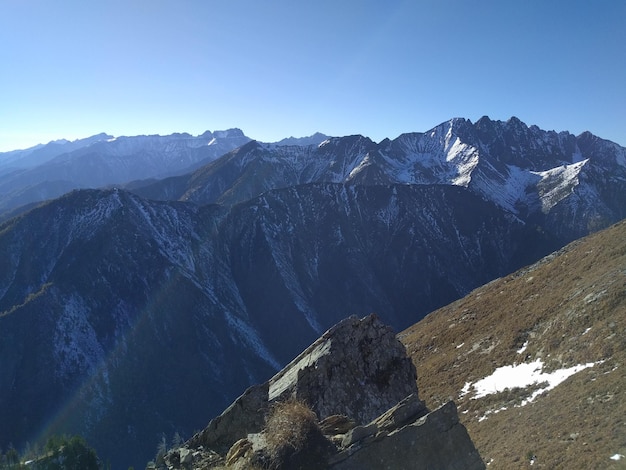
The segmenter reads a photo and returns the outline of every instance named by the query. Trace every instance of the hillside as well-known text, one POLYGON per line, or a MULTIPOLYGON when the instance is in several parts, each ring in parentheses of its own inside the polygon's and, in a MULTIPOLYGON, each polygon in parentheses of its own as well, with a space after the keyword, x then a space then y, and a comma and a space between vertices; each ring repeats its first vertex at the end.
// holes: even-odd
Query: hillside
POLYGON ((318 145, 296 146, 280 146, 252 141, 203 166, 194 172, 145 185, 134 185, 132 190, 141 196, 153 199, 190 201, 198 204, 219 203, 232 204, 250 199, 270 190, 312 183, 338 183, 355 186, 392 185, 441 185, 462 187, 530 224, 540 225, 564 244, 626 218, 626 149, 588 133, 575 136, 567 132, 558 133, 528 126, 515 117, 505 121, 494 121, 485 116, 474 123, 466 119, 455 118, 440 124, 428 131, 404 134, 392 140, 386 139, 378 143, 359 135, 330 138, 318 145))
MULTIPOLYGON (((362 136, 332 137, 315 146, 247 143, 191 173, 148 187, 136 181, 133 192, 119 188, 77 190, 0 223, 0 423, 0 447, 12 443, 21 449, 54 433, 82 434, 115 467, 146 462, 163 434, 189 436, 249 386, 267 379, 328 328, 352 314, 361 316, 374 312, 397 331, 492 280, 534 262, 570 241, 616 222, 626 215, 626 149, 593 136, 543 131, 513 118, 506 122, 481 119, 475 123, 455 118, 425 133, 408 134, 377 144, 362 136), (156 194, 137 194, 143 188, 156 194)), ((212 149, 218 145, 202 139, 182 135, 150 138, 106 139, 55 157, 45 164, 91 161, 91 152, 102 147, 104 160, 115 168, 139 154, 153 162, 146 171, 185 148, 212 149)))
POLYGON ((477 289, 467 296, 431 314, 399 335, 418 369, 418 385, 428 406, 434 407, 451 399, 457 402, 461 419, 489 467, 499 469, 532 468, 623 468, 626 451, 626 236, 626 221, 575 242, 535 264, 477 289), (525 387, 522 379, 534 371, 537 383, 525 387), (574 374, 550 391, 548 385, 569 375, 574 374), (498 369, 500 380, 482 382, 498 369), (509 382, 510 388, 501 390, 509 382))
POLYGON ((73 192, 0 225, 0 358, 0 421, 12 425, 0 428, 0 442, 20 446, 53 432, 81 434, 115 466, 147 462, 162 434, 187 436, 204 424, 248 386, 268 378, 329 327, 353 313, 374 312, 397 329, 413 324, 420 316, 455 299, 479 285, 513 270, 521 261, 538 259, 537 249, 544 241, 539 233, 461 188, 437 186, 346 187, 338 184, 319 184, 274 191, 232 207, 149 201, 122 190, 83 190, 73 192))

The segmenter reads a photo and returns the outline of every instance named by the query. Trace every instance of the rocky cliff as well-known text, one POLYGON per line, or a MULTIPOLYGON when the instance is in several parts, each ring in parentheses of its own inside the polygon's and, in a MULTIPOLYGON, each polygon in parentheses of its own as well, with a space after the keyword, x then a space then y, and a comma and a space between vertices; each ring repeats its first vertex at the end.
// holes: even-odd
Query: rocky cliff
POLYGON ((481 469, 484 465, 465 429, 459 422, 454 402, 450 402, 431 412, 418 397, 415 367, 391 329, 380 322, 377 316, 371 315, 361 320, 351 317, 334 326, 266 383, 250 388, 204 429, 181 447, 170 451, 157 463, 149 464, 149 468, 183 469, 236 468, 274 468, 281 469, 326 468, 338 470, 391 468, 398 469, 428 468, 481 469))

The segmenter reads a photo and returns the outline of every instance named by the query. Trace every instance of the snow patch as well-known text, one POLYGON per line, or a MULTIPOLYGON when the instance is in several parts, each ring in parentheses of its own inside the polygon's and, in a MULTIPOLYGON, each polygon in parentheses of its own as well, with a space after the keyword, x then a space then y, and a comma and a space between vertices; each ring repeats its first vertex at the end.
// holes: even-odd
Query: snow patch
POLYGON ((527 341, 529 340, 525 341, 521 348, 517 350, 517 354, 521 354, 527 349, 529 342, 527 341))
POLYGON ((580 364, 567 368, 559 369, 552 372, 543 372, 544 363, 539 359, 529 363, 515 364, 498 368, 489 376, 477 381, 472 385, 465 384, 462 393, 467 394, 472 386, 476 392, 472 399, 476 399, 480 398, 514 388, 525 388, 534 385, 546 383, 546 385, 533 392, 530 397, 526 399, 522 402, 522 406, 531 402, 541 394, 554 388, 571 376, 587 368, 592 367, 598 363, 593 363, 580 364))
POLYGON ((281 368, 281 364, 278 362, 264 345, 256 330, 250 325, 245 322, 241 319, 229 313, 225 313, 225 318, 230 327, 234 330, 246 345, 251 348, 267 363, 277 370, 281 368))
POLYGON ((65 378, 95 370, 99 365, 105 356, 104 351, 97 338, 96 333, 88 320, 89 308, 80 297, 74 295, 65 301, 62 313, 57 321, 54 336, 54 355, 59 368, 58 373, 60 377, 65 378))
POLYGON ((542 178, 537 185, 541 202, 543 212, 547 213, 559 202, 571 194, 576 186, 579 184, 578 176, 581 170, 590 159, 586 159, 569 165, 565 165, 545 171, 539 172, 530 172, 542 178))
POLYGON ((466 382, 459 395, 459 398, 461 398, 469 393, 472 383, 470 382, 466 382))

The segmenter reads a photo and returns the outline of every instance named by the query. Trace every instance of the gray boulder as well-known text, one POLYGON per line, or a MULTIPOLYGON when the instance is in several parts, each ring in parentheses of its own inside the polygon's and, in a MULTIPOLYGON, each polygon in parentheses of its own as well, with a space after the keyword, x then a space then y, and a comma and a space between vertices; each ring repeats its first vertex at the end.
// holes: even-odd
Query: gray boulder
POLYGON ((315 468, 336 470, 369 469, 413 469, 424 468, 462 470, 477 470, 485 467, 465 428, 459 421, 453 401, 430 413, 418 396, 415 367, 395 334, 374 315, 360 319, 351 317, 334 326, 269 381, 249 389, 202 431, 185 444, 185 449, 195 449, 195 453, 185 452, 186 462, 182 462, 182 453, 175 450, 164 458, 170 468, 216 468, 243 469, 267 467, 286 470, 315 468), (286 455, 279 461, 271 443, 276 438, 266 417, 284 403, 306 404, 309 423, 303 428, 302 416, 293 415, 293 422, 287 417, 281 429, 286 455), (289 436, 292 427, 295 436, 289 436))
POLYGON ((219 416, 210 422, 207 428, 192 438, 190 442, 191 446, 201 445, 225 454, 236 441, 245 437, 250 433, 258 433, 263 429, 266 416, 273 402, 294 399, 307 403, 321 420, 333 415, 344 415, 358 423, 367 423, 386 411, 410 394, 417 394, 416 371, 402 344, 396 337, 392 329, 381 322, 376 315, 370 315, 362 319, 351 317, 335 325, 265 384, 251 387, 219 416))

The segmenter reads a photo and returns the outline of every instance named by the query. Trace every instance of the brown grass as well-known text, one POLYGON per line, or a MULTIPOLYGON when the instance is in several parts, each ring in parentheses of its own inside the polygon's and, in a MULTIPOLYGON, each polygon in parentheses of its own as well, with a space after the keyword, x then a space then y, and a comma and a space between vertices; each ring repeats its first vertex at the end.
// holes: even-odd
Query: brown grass
POLYGON ((322 469, 331 445, 323 435, 319 426, 316 414, 303 402, 296 400, 289 400, 275 405, 269 414, 264 432, 267 445, 267 466, 272 469, 322 469))
POLYGON ((486 462, 493 461, 488 468, 528 468, 530 455, 536 456, 533 468, 625 468, 624 461, 613 461, 608 458, 617 452, 626 455, 626 221, 604 231, 578 241, 538 264, 497 280, 476 290, 466 297, 437 311, 399 335, 417 367, 420 395, 432 409, 450 399, 457 401, 461 418, 486 462), (514 390, 474 400, 471 393, 461 398, 459 393, 466 382, 473 382, 491 374, 498 367, 540 358, 546 366, 544 371, 583 363, 605 361, 582 371, 529 404, 520 407, 519 402, 528 392, 514 390), (480 416, 505 406, 509 409, 488 416, 479 422, 480 416), (527 340, 529 345, 521 355, 517 352, 527 340))
POLYGON ((317 416, 305 403, 295 400, 290 400, 278 404, 274 406, 268 417, 265 430, 268 448, 272 454, 279 454, 287 450, 294 452, 301 450, 305 444, 307 438, 311 432, 318 428, 317 416))

